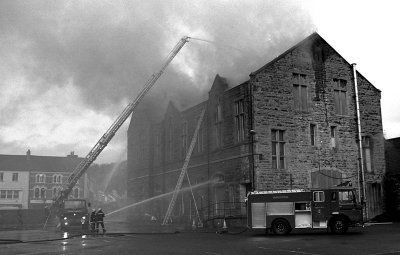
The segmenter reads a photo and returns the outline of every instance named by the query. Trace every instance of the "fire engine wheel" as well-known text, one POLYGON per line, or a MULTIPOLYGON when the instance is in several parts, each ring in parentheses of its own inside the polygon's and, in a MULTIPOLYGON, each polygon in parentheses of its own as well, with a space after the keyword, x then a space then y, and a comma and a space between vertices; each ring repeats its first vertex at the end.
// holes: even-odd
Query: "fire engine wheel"
POLYGON ((272 230, 274 234, 280 235, 284 235, 288 234, 291 230, 290 226, 287 220, 281 219, 277 219, 279 220, 275 220, 272 225, 272 230))
POLYGON ((347 221, 342 218, 334 218, 331 223, 330 228, 331 226, 331 231, 335 234, 345 234, 347 232, 348 228, 348 226, 347 221))

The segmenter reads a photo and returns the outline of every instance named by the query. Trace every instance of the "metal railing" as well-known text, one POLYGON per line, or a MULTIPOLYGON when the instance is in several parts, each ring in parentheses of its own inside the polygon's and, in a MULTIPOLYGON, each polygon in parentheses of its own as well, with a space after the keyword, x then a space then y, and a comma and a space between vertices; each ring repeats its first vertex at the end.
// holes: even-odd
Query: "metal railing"
POLYGON ((216 219, 237 218, 243 218, 247 217, 246 207, 246 203, 244 202, 217 202, 219 203, 214 203, 202 208, 201 207, 200 214, 202 217, 204 222, 216 219))

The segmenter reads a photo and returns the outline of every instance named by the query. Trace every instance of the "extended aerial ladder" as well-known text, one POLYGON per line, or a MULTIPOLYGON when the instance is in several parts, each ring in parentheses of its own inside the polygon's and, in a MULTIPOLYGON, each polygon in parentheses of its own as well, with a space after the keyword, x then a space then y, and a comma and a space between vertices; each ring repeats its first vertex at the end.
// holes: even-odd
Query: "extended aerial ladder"
POLYGON ((146 83, 134 101, 127 105, 123 111, 114 122, 111 126, 98 141, 85 158, 75 168, 70 175, 65 183, 63 183, 61 191, 53 203, 52 207, 58 206, 63 200, 67 198, 72 189, 75 185, 79 179, 85 172, 111 140, 122 125, 126 120, 134 111, 137 106, 143 98, 152 87, 158 79, 163 73, 166 68, 177 54, 188 41, 189 41, 190 37, 186 36, 179 41, 168 55, 166 60, 161 68, 158 72, 153 74, 146 83))
MULTIPOLYGON (((196 143, 200 128, 205 114, 206 108, 204 108, 201 113, 196 127, 194 132, 193 137, 186 155, 184 163, 181 171, 175 188, 168 208, 165 216, 163 220, 162 225, 166 225, 168 222, 171 216, 178 194, 179 193, 183 183, 183 180, 186 174, 188 181, 189 185, 191 188, 190 180, 188 175, 187 170, 189 163, 194 147, 196 143)), ((199 221, 200 221, 200 216, 198 212, 197 206, 194 198, 193 191, 191 190, 195 206, 196 206, 196 210, 199 221)))

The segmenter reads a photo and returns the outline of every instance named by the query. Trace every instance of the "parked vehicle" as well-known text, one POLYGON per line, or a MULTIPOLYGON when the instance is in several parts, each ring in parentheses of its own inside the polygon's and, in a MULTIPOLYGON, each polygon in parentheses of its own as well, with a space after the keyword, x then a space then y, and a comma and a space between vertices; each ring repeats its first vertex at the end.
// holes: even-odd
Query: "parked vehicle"
POLYGON ((270 229, 276 234, 281 235, 288 234, 293 228, 298 229, 330 229, 333 233, 340 234, 346 233, 349 227, 363 226, 363 207, 357 200, 356 192, 353 188, 337 187, 338 188, 326 189, 296 190, 264 191, 252 192, 247 196, 248 227, 252 229, 270 229))

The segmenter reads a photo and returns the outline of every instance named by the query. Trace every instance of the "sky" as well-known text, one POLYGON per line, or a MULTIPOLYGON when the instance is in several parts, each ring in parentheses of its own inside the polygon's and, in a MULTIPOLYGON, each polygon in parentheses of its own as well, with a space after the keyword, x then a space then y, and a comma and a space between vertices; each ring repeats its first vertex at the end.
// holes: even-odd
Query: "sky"
MULTIPOLYGON (((350 63, 357 63, 357 70, 382 92, 381 98, 384 134, 386 138, 400 137, 400 107, 397 62, 400 58, 397 48, 400 42, 397 24, 400 24, 400 1, 382 1, 356 0, 352 1, 296 0, 275 1, 263 0, 242 1, 236 0, 112 0, 83 0, 77 1, 55 0, 1 0, 0 8, 0 154, 24 155, 29 148, 33 155, 48 156, 65 156, 72 152, 84 158, 129 102, 133 100, 150 76, 159 70, 174 45, 184 36, 210 41, 190 40, 178 54, 141 104, 146 109, 163 109, 169 100, 174 100, 181 109, 205 100, 215 74, 225 77, 233 87, 249 79, 248 75, 309 35, 316 31, 350 63)), ((95 163, 107 163, 119 161, 126 157, 128 119, 95 163)))

